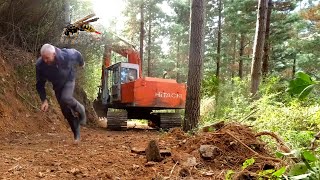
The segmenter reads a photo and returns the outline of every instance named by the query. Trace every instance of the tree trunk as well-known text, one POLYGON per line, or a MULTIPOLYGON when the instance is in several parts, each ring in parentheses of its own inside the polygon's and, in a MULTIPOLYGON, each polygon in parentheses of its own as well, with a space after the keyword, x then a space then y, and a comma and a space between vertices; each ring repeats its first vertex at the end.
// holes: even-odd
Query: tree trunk
MULTIPOLYGON (((217 36, 218 40, 217 45, 217 54, 216 71, 216 77, 218 82, 219 82, 220 72, 221 54, 221 28, 222 10, 222 5, 221 0, 218 0, 218 9, 219 13, 218 18, 218 32, 217 36)), ((219 89, 219 85, 215 94, 215 102, 217 108, 219 105, 219 89)), ((218 112, 216 107, 215 116, 217 116, 218 112)))
POLYGON ((259 0, 257 16, 257 20, 256 27, 255 37, 252 61, 251 72, 251 90, 252 96, 255 96, 258 90, 260 81, 261 71, 261 63, 265 39, 266 21, 266 17, 268 6, 268 0, 259 0))
POLYGON ((183 126, 184 131, 190 130, 196 127, 198 123, 200 116, 200 92, 202 76, 202 71, 204 51, 204 41, 205 19, 205 0, 192 0, 191 11, 191 25, 190 38, 189 61, 188 81, 187 92, 187 96, 185 112, 185 118, 183 126))
POLYGON ((220 68, 221 54, 221 27, 222 11, 222 5, 221 0, 217 1, 219 2, 219 11, 218 28, 218 35, 217 52, 216 72, 216 76, 219 81, 220 72, 220 68))
POLYGON ((239 58, 239 76, 242 80, 243 76, 243 59, 245 44, 244 46, 245 38, 245 37, 243 33, 241 33, 240 42, 239 58))
POLYGON ((267 76, 269 69, 269 61, 270 43, 269 39, 270 35, 270 28, 271 22, 272 4, 273 4, 272 0, 269 0, 268 4, 268 8, 266 20, 266 29, 264 51, 263 59, 262 70, 262 74, 264 78, 267 76))
POLYGON ((177 72, 176 73, 176 80, 179 84, 180 82, 180 68, 179 70, 180 66, 180 40, 178 40, 177 47, 177 53, 176 68, 177 72))
POLYGON ((233 43, 233 48, 232 57, 231 66, 232 64, 231 70, 231 74, 232 82, 233 84, 233 79, 235 76, 235 71, 236 59, 236 55, 237 49, 236 51, 237 40, 237 36, 238 35, 234 34, 233 43))
POLYGON ((294 57, 292 71, 292 78, 294 79, 296 71, 296 57, 294 57))
POLYGON ((151 48, 152 38, 151 40, 152 36, 151 37, 152 33, 151 34, 152 27, 151 12, 149 9, 149 20, 148 35, 148 58, 147 62, 148 60, 148 65, 147 70, 149 78, 151 75, 151 48))
MULTIPOLYGON (((69 24, 71 24, 71 18, 70 1, 68 0, 64 0, 63 3, 63 17, 60 23, 61 25, 61 29, 63 29, 69 24)), ((58 44, 63 43, 61 44, 63 47, 70 48, 71 46, 71 39, 67 38, 62 34, 61 33, 60 42, 56 42, 58 44)), ((38 42, 34 43, 34 51, 35 49, 35 52, 38 47, 37 43, 38 42)), ((58 41, 58 39, 56 40, 58 41)))
POLYGON ((145 35, 144 30, 144 4, 145 3, 141 2, 140 11, 140 17, 141 15, 140 20, 140 53, 141 65, 142 70, 143 68, 143 61, 144 45, 144 33, 145 35))
POLYGON ((71 16, 70 7, 70 1, 68 0, 64 0, 64 25, 70 24, 71 23, 71 19, 70 14, 71 16))

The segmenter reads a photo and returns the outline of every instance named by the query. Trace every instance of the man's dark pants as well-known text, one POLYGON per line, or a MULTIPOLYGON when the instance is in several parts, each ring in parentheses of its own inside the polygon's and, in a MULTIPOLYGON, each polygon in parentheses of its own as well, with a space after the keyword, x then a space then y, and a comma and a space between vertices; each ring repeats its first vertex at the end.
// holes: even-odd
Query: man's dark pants
POLYGON ((77 140, 81 139, 80 138, 80 123, 79 118, 75 116, 73 112, 75 112, 74 109, 80 104, 73 96, 75 85, 75 81, 67 81, 63 87, 59 89, 55 90, 55 93, 56 97, 61 109, 64 116, 67 120, 69 124, 74 135, 74 139, 77 140))

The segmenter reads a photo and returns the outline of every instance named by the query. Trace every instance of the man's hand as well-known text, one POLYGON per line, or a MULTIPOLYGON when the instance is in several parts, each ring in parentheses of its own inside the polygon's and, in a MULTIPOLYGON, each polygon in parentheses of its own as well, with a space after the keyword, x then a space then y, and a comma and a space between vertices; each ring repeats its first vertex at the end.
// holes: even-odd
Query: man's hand
POLYGON ((79 67, 83 68, 85 67, 85 61, 82 66, 79 67))
POLYGON ((41 108, 41 110, 45 112, 48 110, 49 105, 47 100, 46 100, 42 103, 41 108))

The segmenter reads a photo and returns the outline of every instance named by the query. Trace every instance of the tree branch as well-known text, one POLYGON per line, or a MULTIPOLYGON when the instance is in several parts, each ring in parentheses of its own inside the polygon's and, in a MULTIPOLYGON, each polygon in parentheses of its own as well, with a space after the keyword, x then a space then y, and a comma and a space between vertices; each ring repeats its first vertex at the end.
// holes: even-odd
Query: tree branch
POLYGON ((261 155, 248 146, 236 137, 230 133, 228 132, 225 133, 227 134, 233 138, 241 144, 251 152, 258 157, 262 159, 269 160, 277 162, 281 162, 283 160, 279 159, 270 157, 266 157, 261 155))
POLYGON ((316 141, 319 140, 320 140, 320 130, 315 136, 313 140, 311 141, 311 145, 309 149, 313 151, 317 148, 316 141))
POLYGON ((255 136, 258 137, 266 135, 271 137, 275 139, 280 146, 280 149, 286 153, 292 152, 291 151, 290 149, 285 143, 279 136, 272 132, 264 131, 265 132, 260 132, 255 136))

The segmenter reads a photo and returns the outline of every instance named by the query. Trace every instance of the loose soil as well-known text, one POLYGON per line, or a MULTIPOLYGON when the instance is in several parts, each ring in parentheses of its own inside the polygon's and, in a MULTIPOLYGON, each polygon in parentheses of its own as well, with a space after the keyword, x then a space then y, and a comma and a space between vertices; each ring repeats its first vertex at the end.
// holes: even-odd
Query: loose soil
POLYGON ((254 171, 277 167, 279 162, 263 159, 255 155, 238 142, 232 137, 227 134, 227 132, 235 136, 262 156, 267 157, 271 157, 265 149, 263 143, 256 139, 251 130, 244 126, 236 124, 231 124, 217 132, 204 133, 193 136, 186 135, 178 129, 168 133, 163 133, 151 130, 107 131, 101 128, 82 128, 82 140, 80 144, 74 145, 72 141, 71 132, 63 133, 58 132, 54 133, 23 133, 19 132, 11 133, 10 136, 1 137, 0 176, 4 179, 118 179, 162 179, 170 177, 170 179, 224 179, 227 170, 240 170, 242 164, 247 158, 255 157, 257 163, 248 169, 254 171), (147 164, 145 155, 131 152, 132 148, 144 149, 151 139, 159 142, 160 149, 167 149, 171 150, 171 156, 166 156, 160 163, 147 164), (221 151, 221 153, 211 161, 201 159, 199 152, 199 147, 204 144, 211 144, 217 146, 221 151), (195 164, 188 164, 188 158, 196 158, 195 164), (183 174, 184 170, 188 173, 183 174))

